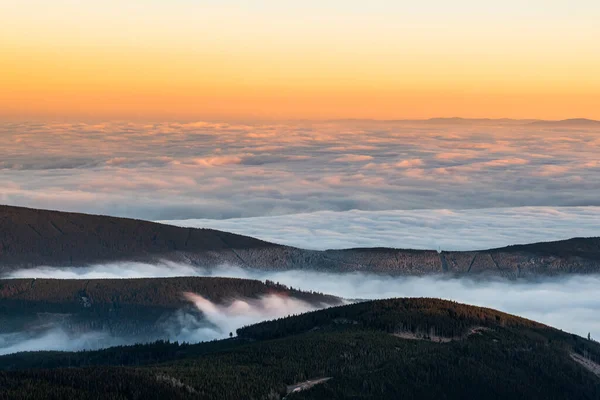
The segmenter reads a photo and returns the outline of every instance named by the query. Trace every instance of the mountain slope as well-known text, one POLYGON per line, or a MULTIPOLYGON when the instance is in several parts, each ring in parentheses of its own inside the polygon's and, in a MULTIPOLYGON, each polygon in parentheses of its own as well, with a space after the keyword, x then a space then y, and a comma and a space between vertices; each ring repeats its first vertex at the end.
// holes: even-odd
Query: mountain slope
POLYGON ((314 251, 279 245, 243 236, 207 229, 183 228, 138 220, 0 206, 0 274, 19 268, 41 266, 80 266, 98 263, 125 261, 140 261, 154 263, 164 259, 210 269, 225 264, 261 270, 281 270, 304 269, 332 272, 371 272, 395 275, 458 274, 486 274, 511 278, 576 273, 600 273, 600 238, 579 238, 557 242, 515 246, 484 251, 438 253, 434 251, 380 248, 314 251))
POLYGON ((139 220, 103 216, 32 209, 8 206, 0 206, 0 265, 21 265, 25 266, 50 265, 66 265, 123 260, 147 260, 180 252, 196 252, 215 251, 226 252, 236 248, 250 249, 276 246, 261 240, 209 229, 188 229, 139 220))
MULTIPOLYGON (((213 304, 227 307, 236 300, 254 304, 264 298, 292 300, 306 309, 342 304, 342 300, 333 296, 296 290, 268 281, 264 283, 256 280, 206 277, 184 277, 178 278, 124 279, 72 280, 30 279, 0 280, 0 354, 30 340, 40 340, 59 331, 61 335, 76 338, 82 335, 91 336, 93 348, 110 346, 116 343, 129 343, 144 342, 181 336, 187 332, 211 328, 218 329, 184 294, 189 293, 200 296, 213 304)), ((214 335, 223 338, 229 331, 214 335)))
POLYGON ((44 392, 89 399, 102 393, 105 398, 151 398, 244 399, 453 399, 475 398, 496 399, 600 399, 600 379, 581 360, 596 366, 600 358, 600 347, 597 343, 527 320, 492 310, 433 299, 390 299, 337 307, 242 328, 239 338, 195 345, 156 344, 85 353, 31 353, 0 357, 0 365, 12 370, 0 374, 0 397, 27 398, 43 397, 44 392), (53 369, 28 369, 50 359, 53 369), (288 392, 298 387, 307 389, 292 393, 288 392))

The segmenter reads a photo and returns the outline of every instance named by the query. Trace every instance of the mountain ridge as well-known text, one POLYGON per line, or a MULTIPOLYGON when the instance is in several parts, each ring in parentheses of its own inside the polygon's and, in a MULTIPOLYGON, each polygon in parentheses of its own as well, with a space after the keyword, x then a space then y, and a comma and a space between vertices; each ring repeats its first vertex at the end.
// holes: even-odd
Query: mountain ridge
POLYGON ((321 308, 345 303, 341 298, 316 292, 297 290, 275 282, 236 278, 206 277, 174 277, 166 278, 90 279, 0 279, 0 352, 16 338, 34 338, 42 336, 44 332, 59 330, 70 335, 76 335, 92 331, 101 332, 105 337, 108 344, 113 337, 127 343, 144 342, 173 337, 173 330, 188 329, 192 326, 210 326, 209 322, 185 294, 199 296, 216 306, 228 307, 236 301, 257 303, 264 299, 291 300, 308 308, 321 308), (182 324, 182 314, 194 319, 182 324))
POLYGON ((297 270, 313 270, 327 272, 368 272, 394 275, 463 274, 479 274, 516 278, 578 273, 600 273, 600 237, 576 238, 559 241, 516 245, 480 251, 442 251, 389 248, 358 248, 318 251, 276 244, 245 236, 210 229, 184 228, 141 220, 0 205, 0 276, 17 269, 44 266, 78 267, 103 263, 131 261, 154 263, 165 261, 178 262, 202 268, 213 268, 226 264, 244 268, 272 271, 297 270))

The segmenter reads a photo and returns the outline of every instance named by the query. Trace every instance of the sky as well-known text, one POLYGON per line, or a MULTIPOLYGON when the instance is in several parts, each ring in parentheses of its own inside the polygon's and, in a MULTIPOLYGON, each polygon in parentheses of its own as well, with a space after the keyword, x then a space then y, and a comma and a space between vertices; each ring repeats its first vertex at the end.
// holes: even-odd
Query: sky
POLYGON ((313 0, 299 2, 268 0, 176 0, 168 1, 148 0, 52 0, 0 0, 0 118, 5 120, 134 121, 240 121, 355 118, 394 119, 461 116, 466 117, 559 119, 581 117, 600 119, 600 2, 593 0, 509 0, 501 2, 423 0, 418 2, 313 0))
POLYGON ((600 198, 600 123, 539 124, 536 119, 600 118, 600 3, 596 1, 528 0, 495 2, 423 0, 418 2, 333 0, 282 1, 194 0, 89 0, 0 0, 0 204, 96 213, 227 229, 310 248, 391 245, 396 237, 411 247, 484 248, 529 241, 598 234, 600 198), (425 119, 456 116, 479 119, 421 121, 425 119))

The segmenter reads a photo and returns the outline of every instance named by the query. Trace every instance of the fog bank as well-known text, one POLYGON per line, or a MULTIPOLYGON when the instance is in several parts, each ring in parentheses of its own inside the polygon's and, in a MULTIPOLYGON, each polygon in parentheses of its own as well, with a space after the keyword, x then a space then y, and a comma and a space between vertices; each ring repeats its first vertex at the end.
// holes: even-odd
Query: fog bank
POLYGON ((211 219, 168 220, 159 222, 185 227, 210 228, 254 237, 272 242, 301 248, 319 250, 361 247, 383 247, 456 251, 482 250, 517 244, 561 240, 577 237, 587 237, 600 236, 600 207, 516 207, 504 208, 453 210, 444 209, 416 210, 366 211, 355 210, 339 212, 330 211, 249 218, 236 218, 223 220, 211 219))
POLYGON ((230 333, 235 334, 237 328, 266 320, 298 314, 322 308, 326 305, 320 307, 309 304, 303 301, 274 294, 263 296, 257 299, 237 298, 223 304, 214 303, 198 294, 187 292, 181 295, 195 306, 196 311, 183 308, 175 312, 163 321, 157 321, 158 330, 153 337, 141 339, 137 335, 119 336, 104 330, 73 333, 57 322, 48 326, 32 326, 27 331, 0 333, 0 355, 26 351, 74 351, 99 349, 113 346, 133 344, 141 341, 168 340, 193 343, 229 337, 230 333))
MULTIPOLYGON (((225 305, 216 304, 198 294, 192 293, 183 293, 187 300, 193 303, 204 316, 212 325, 208 327, 194 327, 190 328, 190 324, 183 324, 185 328, 180 331, 175 338, 177 340, 191 342, 196 342, 227 337, 230 333, 235 334, 237 328, 266 320, 284 317, 314 310, 318 308, 300 300, 274 295, 263 296, 259 299, 236 299, 225 305)), ((189 314, 183 317, 189 318, 189 314)))
POLYGON ((59 327, 54 327, 46 330, 35 332, 29 331, 0 334, 0 355, 29 351, 75 351, 97 349, 126 344, 133 344, 129 339, 114 337, 107 332, 97 331, 75 334, 69 333, 65 330, 59 327))
MULTIPOLYGON (((350 299, 374 299, 396 297, 433 297, 447 299, 469 304, 493 308, 548 324, 558 328, 584 336, 590 331, 593 337, 600 338, 600 279, 600 275, 574 275, 562 277, 512 281, 487 279, 483 280, 468 278, 449 278, 442 276, 414 277, 394 277, 371 274, 334 274, 306 271, 264 272, 225 266, 207 270, 185 265, 170 263, 151 265, 139 263, 119 263, 80 268, 43 268, 16 271, 8 276, 26 278, 77 278, 81 279, 188 276, 215 276, 245 278, 263 280, 267 279, 300 289, 318 291, 350 299)), ((207 308, 193 299, 195 304, 213 318, 218 329, 213 336, 201 336, 207 338, 223 337, 236 328, 236 324, 247 324, 246 317, 251 317, 253 321, 281 316, 280 311, 296 313, 305 308, 302 304, 291 302, 269 306, 271 299, 263 299, 261 303, 238 303, 232 308, 215 307, 207 308)))

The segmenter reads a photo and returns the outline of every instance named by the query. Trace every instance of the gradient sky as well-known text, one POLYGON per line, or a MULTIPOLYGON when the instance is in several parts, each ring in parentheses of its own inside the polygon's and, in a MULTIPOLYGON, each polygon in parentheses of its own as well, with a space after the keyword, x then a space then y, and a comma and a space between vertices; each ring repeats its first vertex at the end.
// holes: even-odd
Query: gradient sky
POLYGON ((560 119, 578 117, 600 118, 600 1, 512 0, 500 2, 423 0, 418 2, 331 0, 277 1, 207 0, 86 0, 0 0, 0 118, 42 118, 182 120, 241 118, 275 119, 368 118, 387 119, 450 116, 560 119))

